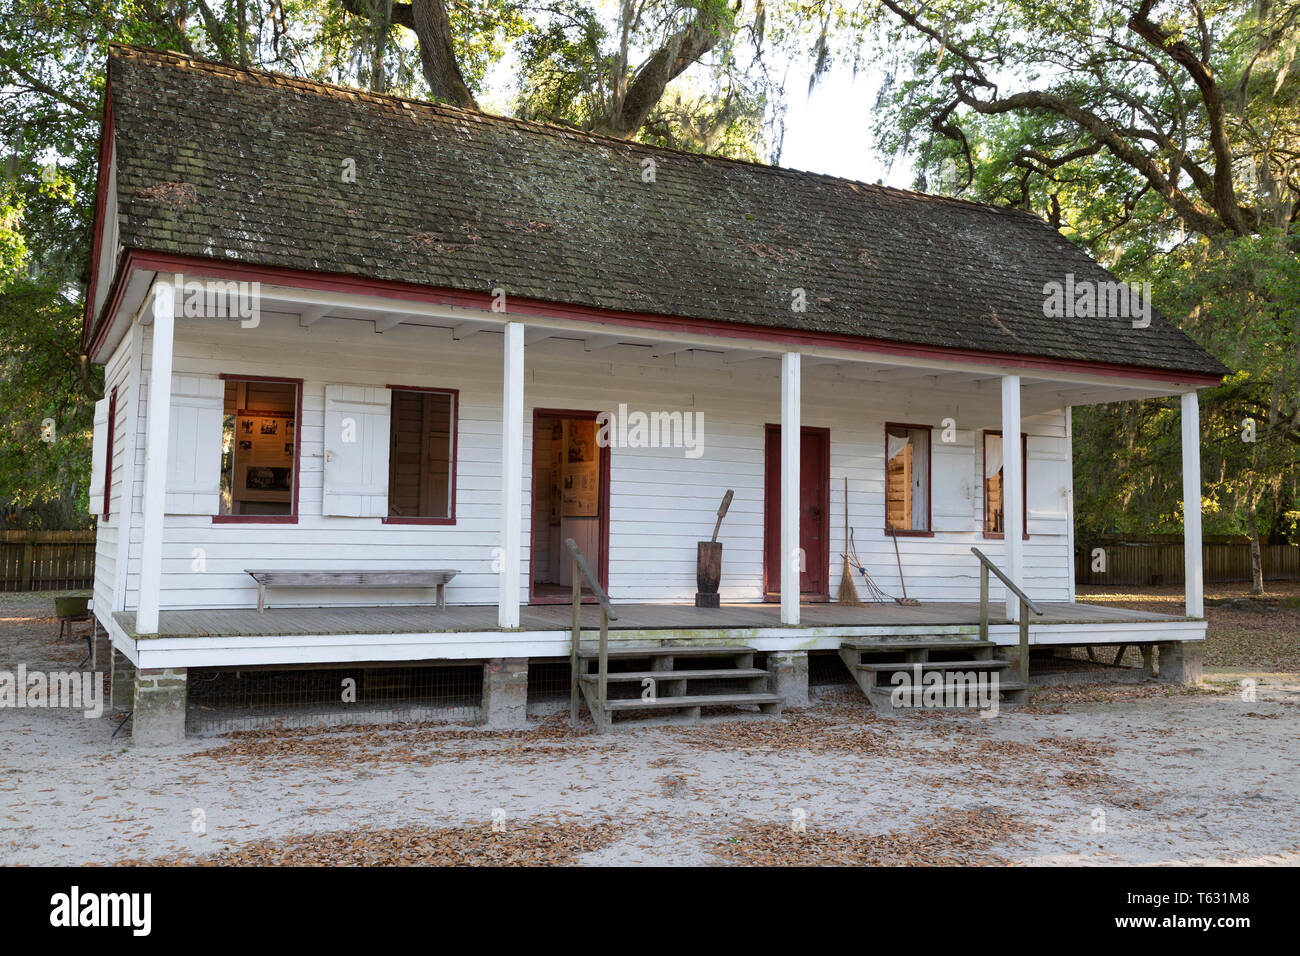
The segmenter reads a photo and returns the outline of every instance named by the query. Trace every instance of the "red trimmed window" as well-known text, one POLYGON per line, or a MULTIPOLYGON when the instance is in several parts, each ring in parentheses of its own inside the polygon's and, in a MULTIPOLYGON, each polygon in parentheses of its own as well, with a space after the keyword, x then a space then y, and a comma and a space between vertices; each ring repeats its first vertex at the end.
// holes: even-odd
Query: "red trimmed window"
MULTIPOLYGON (((1002 538, 1004 534, 1005 511, 1004 500, 1002 431, 990 430, 983 433, 984 505, 983 533, 986 538, 1002 538)), ((1028 538, 1027 523, 1027 436, 1022 432, 1021 438, 1022 494, 1022 538, 1028 538)))
POLYGON ((252 522, 293 522, 297 515, 300 449, 301 381, 289 379, 223 376, 225 382, 220 509, 213 521, 252 522))
POLYGON ((118 387, 114 386, 111 393, 109 402, 105 451, 102 518, 105 522, 110 518, 111 510, 111 503, 115 431, 118 391, 118 387))
POLYGON ((458 393, 454 390, 419 388, 390 387, 392 392, 389 428, 389 468, 388 523, 455 523, 455 485, 458 393))
POLYGON ((888 533, 930 535, 931 456, 930 452, 931 428, 926 425, 887 424, 885 430, 885 468, 886 490, 885 528, 888 533))

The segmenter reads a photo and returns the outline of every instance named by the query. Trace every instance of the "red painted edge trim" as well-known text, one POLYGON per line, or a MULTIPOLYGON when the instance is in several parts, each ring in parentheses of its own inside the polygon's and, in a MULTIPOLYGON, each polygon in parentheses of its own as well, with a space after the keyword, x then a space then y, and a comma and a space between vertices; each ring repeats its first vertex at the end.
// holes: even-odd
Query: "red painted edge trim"
MULTIPOLYGON (((1220 385, 1223 376, 1096 362, 1058 359, 892 342, 840 333, 809 332, 707 319, 683 318, 558 303, 515 296, 511 305, 518 314, 594 322, 641 329, 713 335, 726 338, 777 342, 791 347, 801 345, 842 348, 854 351, 985 364, 1000 364, 1016 368, 1064 371, 1204 386, 1220 385)), ((122 288, 126 285, 125 276, 133 269, 168 272, 193 270, 217 278, 233 278, 328 291, 491 311, 491 291, 470 292, 396 281, 260 265, 129 249, 114 281, 122 288)), ((96 351, 108 324, 103 318, 114 313, 115 308, 103 311, 90 352, 96 351)))
POLYGON ((290 384, 296 385, 295 435, 292 512, 288 515, 212 515, 212 524, 298 524, 301 475, 300 465, 301 457, 302 415, 304 379, 269 376, 243 375, 235 373, 221 373, 218 377, 222 380, 253 381, 290 384))
POLYGON ((104 214, 107 202, 108 184, 108 174, 111 164, 113 132, 112 87, 111 78, 106 82, 104 110, 100 133, 99 164, 96 180, 96 195, 91 226, 92 237, 90 271, 83 314, 83 327, 81 342, 84 351, 91 331, 92 313, 98 282, 99 264, 102 247, 104 224, 104 214))
POLYGON ((886 421, 883 428, 884 442, 883 447, 886 482, 886 497, 883 530, 887 536, 933 537, 935 533, 933 528, 932 515, 933 483, 932 452, 934 426, 929 424, 911 424, 886 421), (923 529, 901 529, 891 528, 888 522, 887 493, 888 453, 888 430, 892 428, 924 430, 931 434, 927 450, 927 527, 923 529))
MULTIPOLYGON (((536 521, 535 507, 538 500, 536 457, 536 441, 537 421, 539 417, 557 417, 596 420, 603 412, 585 410, 533 408, 533 438, 530 459, 532 472, 531 479, 532 496, 530 503, 528 596, 530 605, 571 603, 571 597, 553 600, 537 600, 534 591, 534 532, 536 521)), ((609 518, 610 498, 610 447, 606 445, 600 447, 598 483, 598 533, 602 539, 597 571, 598 582, 610 598, 608 581, 610 524, 609 518)))
POLYGON ((114 446, 118 392, 118 386, 114 386, 111 392, 108 410, 108 426, 105 462, 104 489, 102 517, 105 522, 110 518, 114 446))
MULTIPOLYGON (((1027 433, 1021 432, 1022 484, 1022 540, 1030 540, 1030 535, 1027 530, 1027 433)), ((988 511, 987 477, 982 482, 984 508, 981 523, 981 531, 985 539, 1000 540, 1005 539, 1005 532, 989 532, 984 530, 988 511)), ((995 434, 1001 437, 1002 429, 986 429, 982 431, 981 463, 985 458, 987 451, 987 436, 995 434)))
POLYGON ((444 518, 385 516, 381 523, 401 524, 456 525, 456 507, 458 456, 458 427, 460 406, 459 389, 418 386, 390 385, 385 386, 392 391, 405 391, 447 394, 452 396, 449 507, 449 515, 444 518))

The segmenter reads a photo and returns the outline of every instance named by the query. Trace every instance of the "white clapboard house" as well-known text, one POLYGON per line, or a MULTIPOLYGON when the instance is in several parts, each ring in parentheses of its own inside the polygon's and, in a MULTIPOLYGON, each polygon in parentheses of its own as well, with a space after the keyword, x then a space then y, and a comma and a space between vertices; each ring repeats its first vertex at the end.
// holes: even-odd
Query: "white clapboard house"
POLYGON ((187 689, 214 675, 347 667, 482 667, 475 703, 488 722, 518 722, 547 675, 567 702, 575 564, 568 540, 584 555, 580 687, 594 689, 601 597, 609 595, 609 664, 601 719, 640 704, 689 713, 712 704, 773 710, 805 698, 809 654, 838 653, 865 686, 890 648, 910 662, 983 661, 1014 689, 1025 613, 1028 646, 1157 645, 1163 677, 1193 676, 1203 635, 1197 389, 1219 383, 1225 369, 1047 224, 1027 213, 766 166, 649 147, 560 128, 255 72, 143 49, 115 46, 110 59, 84 347, 106 370, 106 397, 96 412, 92 509, 99 517, 93 611, 114 645, 114 702, 135 710, 137 740, 170 740, 183 733, 187 689), (1072 528, 1071 407, 1181 395, 1187 560, 1186 617, 1129 612, 1075 603, 1072 528), (718 607, 696 607, 698 542, 711 540, 726 491, 718 607), (860 562, 887 599, 859 607, 837 602, 847 526, 860 562), (981 638, 982 559, 990 564, 987 638, 981 638), (658 682, 655 701, 641 701, 640 673, 658 682))

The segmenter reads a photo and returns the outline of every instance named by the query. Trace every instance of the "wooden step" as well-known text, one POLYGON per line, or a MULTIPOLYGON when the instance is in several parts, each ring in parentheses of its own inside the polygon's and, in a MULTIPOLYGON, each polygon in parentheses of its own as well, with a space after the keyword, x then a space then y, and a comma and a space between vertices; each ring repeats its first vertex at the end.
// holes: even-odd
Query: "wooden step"
MULTIPOLYGON (((645 679, 652 679, 657 681, 710 679, 727 679, 731 678, 748 679, 767 677, 769 672, 763 669, 751 668, 722 668, 724 669, 618 672, 612 672, 607 675, 607 683, 626 682, 640 682, 645 679)), ((590 673, 580 675, 581 680, 592 683, 597 683, 599 679, 597 674, 590 673)))
MULTIPOLYGON (((892 698, 895 687, 879 686, 868 690, 867 696, 876 712, 885 712, 894 710, 892 698)), ((1025 692, 1027 685, 1018 681, 999 681, 997 688, 1000 702, 1006 702, 1005 698, 1025 692)), ((972 702, 972 695, 978 693, 978 687, 966 686, 967 700, 966 709, 976 709, 976 704, 972 702)), ((919 704, 909 704, 895 709, 902 710, 951 709, 942 704, 937 708, 927 708, 919 704)), ((955 692, 956 684, 950 683, 938 686, 940 693, 945 695, 950 691, 955 692)), ((929 692, 930 688, 921 688, 929 692)))
POLYGON ((736 693, 731 694, 701 695, 662 697, 649 701, 638 698, 623 700, 610 700, 606 702, 606 710, 611 712, 643 709, 650 710, 720 706, 781 704, 784 700, 781 696, 769 693, 736 693))
POLYGON ((1004 670, 1015 666, 1013 661, 987 660, 976 661, 937 661, 910 663, 899 662, 885 663, 860 663, 855 665, 857 670, 881 673, 901 671, 910 671, 918 665, 923 672, 953 670, 966 670, 981 671, 1004 670))
MULTIPOLYGON (((757 653, 753 647, 742 645, 727 645, 705 646, 695 645, 673 646, 634 645, 611 644, 607 653, 608 658, 668 657, 737 656, 757 653)), ((595 659, 599 657, 599 648, 584 645, 579 647, 578 656, 583 659, 595 659)))
POLYGON ((994 647, 994 642, 975 639, 955 639, 946 637, 924 638, 886 638, 860 637, 843 639, 840 643, 841 648, 874 652, 896 650, 915 650, 919 649, 938 650, 963 650, 994 647))

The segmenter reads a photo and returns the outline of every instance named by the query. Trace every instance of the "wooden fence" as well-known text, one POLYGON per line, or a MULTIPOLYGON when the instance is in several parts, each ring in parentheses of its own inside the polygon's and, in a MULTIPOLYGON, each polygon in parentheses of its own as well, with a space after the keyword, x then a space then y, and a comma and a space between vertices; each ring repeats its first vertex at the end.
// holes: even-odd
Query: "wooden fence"
POLYGON ((95 556, 95 531, 0 531, 0 592, 82 589, 89 589, 93 583, 95 556))
MULTIPOLYGON (((1126 538, 1101 540, 1081 544, 1076 553, 1076 583, 1082 585, 1112 585, 1139 586, 1184 584, 1184 549, 1181 541, 1173 538, 1126 538), (1096 549, 1104 550, 1105 571, 1094 571, 1096 549)), ((1251 581, 1250 544, 1239 539, 1228 541, 1211 541, 1203 544, 1203 571, 1206 584, 1251 581)), ((1300 545, 1266 544, 1260 549, 1265 580, 1300 580, 1300 545)))

